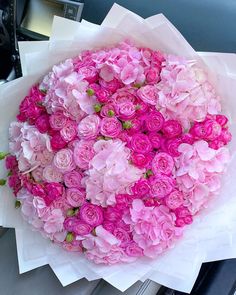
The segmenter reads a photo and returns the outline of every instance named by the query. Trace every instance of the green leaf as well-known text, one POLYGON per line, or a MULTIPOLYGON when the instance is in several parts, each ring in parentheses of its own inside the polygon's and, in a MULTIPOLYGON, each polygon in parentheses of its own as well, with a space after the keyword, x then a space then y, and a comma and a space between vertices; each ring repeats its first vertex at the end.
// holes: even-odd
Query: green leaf
POLYGON ((123 129, 128 129, 132 128, 132 122, 130 121, 125 121, 124 123, 123 121, 122 127, 123 125, 123 129))
POLYGON ((6 159, 5 158, 6 156, 10 154, 5 152, 0 152, 0 160, 6 159))
POLYGON ((16 200, 15 203, 15 207, 16 209, 20 208, 21 204, 22 203, 18 200, 16 200))
POLYGON ((4 179, 0 179, 0 186, 4 186, 6 184, 6 180, 4 179))
POLYGON ((74 235, 70 232, 68 232, 66 238, 66 242, 71 243, 74 239, 74 235))

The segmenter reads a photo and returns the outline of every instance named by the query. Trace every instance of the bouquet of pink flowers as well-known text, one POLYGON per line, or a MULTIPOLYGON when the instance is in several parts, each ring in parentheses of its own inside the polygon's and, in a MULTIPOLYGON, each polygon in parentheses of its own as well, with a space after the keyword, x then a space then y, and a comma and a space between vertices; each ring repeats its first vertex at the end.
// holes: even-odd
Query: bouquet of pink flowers
MULTIPOLYGON (((53 66, 50 72, 27 89, 28 94, 21 98, 15 122, 11 120, 9 131, 9 151, 1 152, 1 159, 6 158, 5 166, 8 171, 7 182, 15 196, 15 206, 32 229, 66 250, 78 256, 83 256, 97 264, 110 265, 144 260, 151 265, 154 258, 158 260, 181 240, 186 229, 212 201, 221 192, 223 175, 231 159, 228 144, 232 138, 227 117, 222 110, 222 93, 218 94, 203 64, 186 57, 141 45, 124 35, 119 42, 93 49, 84 50, 53 66)), ((127 283, 128 287, 133 282, 131 278, 127 283)), ((6 180, 2 179, 0 184, 5 184, 6 180)), ((189 290, 188 286, 181 290, 189 290)))
POLYGON ((9 171, 8 183, 16 197, 16 202, 25 220, 44 236, 61 245, 67 250, 83 252, 87 258, 97 263, 111 264, 132 261, 138 257, 145 256, 153 258, 172 246, 176 239, 180 238, 184 227, 192 222, 195 215, 219 192, 221 185, 221 176, 229 159, 229 152, 226 146, 231 139, 227 124, 228 120, 221 112, 220 99, 201 68, 182 57, 167 54, 147 48, 139 48, 128 42, 122 42, 114 47, 93 51, 85 51, 76 57, 54 66, 51 72, 43 78, 39 85, 33 86, 20 105, 17 120, 10 125, 9 144, 10 154, 6 159, 6 167, 9 171))

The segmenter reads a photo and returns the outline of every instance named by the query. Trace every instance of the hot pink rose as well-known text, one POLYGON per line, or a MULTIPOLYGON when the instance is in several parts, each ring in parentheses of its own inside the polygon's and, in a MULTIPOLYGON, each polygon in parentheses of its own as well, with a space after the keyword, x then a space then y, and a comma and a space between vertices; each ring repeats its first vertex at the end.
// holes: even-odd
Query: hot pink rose
POLYGON ((144 179, 142 179, 135 183, 133 187, 132 188, 133 193, 136 195, 143 196, 147 196, 149 194, 150 190, 150 186, 148 181, 144 179))
POLYGON ((76 122, 69 120, 68 121, 64 127, 60 130, 60 134, 64 141, 69 142, 73 140, 74 140, 77 135, 77 126, 76 122))
POLYGON ((35 122, 35 125, 37 129, 38 129, 40 133, 45 133, 50 129, 49 118, 48 114, 43 114, 37 118, 35 122))
POLYGON ((87 139, 85 140, 95 139, 97 136, 99 132, 100 120, 99 116, 93 114, 87 116, 83 119, 80 122, 78 126, 78 134, 81 139, 87 139))
POLYGON ((221 125, 215 121, 210 119, 207 119, 204 123, 204 125, 207 130, 211 130, 210 134, 208 134, 208 136, 203 139, 212 140, 214 140, 216 139, 220 136, 222 129, 221 125))
POLYGON ((113 93, 117 91, 121 86, 122 84, 116 79, 111 80, 113 81, 108 82, 104 81, 106 80, 100 79, 99 82, 102 88, 106 89, 108 91, 113 93))
POLYGON ((166 122, 165 120, 163 127, 162 126, 162 131, 164 134, 166 138, 173 138, 178 136, 181 135, 182 131, 182 127, 180 123, 178 121, 174 120, 167 120, 166 122))
POLYGON ((76 164, 79 168, 86 169, 88 168, 90 160, 94 157, 95 153, 93 147, 94 143, 95 142, 91 140, 89 141, 81 140, 75 144, 74 151, 74 160, 76 164))
POLYGON ((115 105, 112 103, 108 103, 104 105, 103 105, 101 109, 100 114, 103 117, 113 117, 116 113, 115 109, 115 105))
POLYGON ((51 146, 54 151, 59 150, 63 148, 67 145, 67 143, 62 137, 60 134, 61 133, 57 133, 55 134, 51 137, 51 138, 50 142, 51 146))
POLYGON ((82 236, 90 234, 93 229, 94 228, 90 225, 82 221, 78 220, 74 223, 72 230, 72 232, 73 232, 78 235, 82 236))
POLYGON ((75 217, 67 217, 64 221, 64 225, 63 223, 65 230, 66 230, 70 232, 72 232, 74 227, 78 221, 78 218, 74 216, 75 217))
POLYGON ((17 169, 18 165, 18 163, 15 156, 11 155, 10 155, 6 157, 5 161, 5 165, 6 169, 10 170, 14 170, 17 169))
POLYGON ((166 140, 164 143, 163 141, 164 145, 164 150, 173 157, 177 157, 181 154, 180 153, 178 150, 179 145, 182 143, 182 139, 178 138, 174 138, 172 139, 166 140))
POLYGON ((56 153, 54 157, 53 162, 54 166, 62 173, 69 172, 75 169, 75 164, 73 156, 73 152, 69 149, 62 149, 56 153))
POLYGON ((71 206, 76 208, 77 207, 81 207, 85 202, 85 191, 81 190, 83 189, 73 188, 69 188, 67 189, 66 190, 66 197, 67 201, 71 206))
POLYGON ((97 89, 96 94, 97 99, 100 103, 104 103, 108 102, 110 93, 105 89, 102 88, 98 90, 97 89))
POLYGON ((151 105, 155 105, 157 104, 158 96, 158 92, 156 87, 151 85, 148 85, 141 87, 137 92, 138 97, 144 102, 151 105))
POLYGON ((113 232, 116 227, 116 224, 112 222, 108 221, 104 221, 102 225, 104 229, 110 232, 110 233, 114 233, 113 232))
POLYGON ((130 142, 130 146, 133 151, 138 153, 142 153, 144 154, 148 153, 152 150, 152 146, 150 141, 147 135, 140 133, 133 135, 130 142))
POLYGON ((152 161, 152 170, 154 173, 155 174, 163 174, 170 175, 172 172, 174 167, 174 163, 173 159, 169 154, 162 152, 156 154, 152 161))
POLYGON ((154 131, 158 132, 159 131, 162 129, 164 122, 164 118, 162 114, 160 112, 156 111, 153 111, 146 115, 145 119, 145 123, 147 130, 151 132, 154 131))
POLYGON ((57 113, 53 113, 49 118, 49 122, 52 129, 57 130, 61 130, 66 124, 68 120, 68 119, 64 114, 60 112, 55 112, 57 113))
POLYGON ((177 190, 172 191, 165 199, 165 202, 167 206, 168 207, 173 210, 179 207, 183 204, 184 198, 183 194, 179 191, 177 190))
POLYGON ((81 188, 82 184, 81 185, 82 176, 78 171, 74 170, 72 171, 67 173, 63 175, 64 179, 64 181, 65 185, 69 188, 73 187, 76 188, 81 188))
POLYGON ((87 203, 81 207, 79 212, 81 220, 90 225, 95 227, 103 223, 103 209, 100 207, 99 206, 87 203))
POLYGON ((113 138, 117 137, 122 130, 122 126, 120 121, 113 117, 111 118, 106 118, 108 117, 101 119, 101 129, 100 131, 102 135, 108 137, 113 138))
POLYGON ((145 154, 137 153, 132 153, 131 158, 131 160, 132 164, 140 168, 144 168, 148 167, 148 166, 150 163, 152 159, 149 155, 145 154))
POLYGON ((163 175, 159 174, 161 175, 156 175, 150 179, 150 182, 151 192, 155 197, 162 198, 169 194, 173 189, 173 182, 171 178, 165 175, 163 175))
POLYGON ((153 148, 155 149, 159 149, 161 146, 162 136, 159 134, 155 132, 152 132, 148 134, 148 137, 151 143, 153 148))
POLYGON ((220 124, 222 126, 220 127, 225 127, 226 123, 227 125, 228 120, 229 119, 225 116, 221 114, 217 114, 219 115, 216 115, 216 122, 220 124))
POLYGON ((47 195, 46 196, 44 199, 46 204, 49 205, 51 204, 51 202, 61 197, 64 191, 64 190, 63 186, 59 183, 51 182, 53 183, 47 183, 45 186, 45 191, 47 195))
POLYGON ((121 240, 121 246, 124 246, 128 244, 131 240, 129 233, 125 230, 122 228, 118 227, 114 229, 113 234, 120 242, 121 240))
POLYGON ((107 207, 104 211, 104 219, 112 222, 117 222, 122 216, 122 212, 119 210, 113 207, 107 207))

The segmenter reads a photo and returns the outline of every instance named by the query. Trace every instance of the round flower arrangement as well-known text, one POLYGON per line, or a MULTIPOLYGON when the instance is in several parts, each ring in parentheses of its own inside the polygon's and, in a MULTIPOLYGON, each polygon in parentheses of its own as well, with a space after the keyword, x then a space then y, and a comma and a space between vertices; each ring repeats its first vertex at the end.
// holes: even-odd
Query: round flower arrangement
POLYGON ((227 126, 228 118, 221 113, 220 99, 209 82, 206 73, 193 62, 181 57, 166 54, 146 48, 139 48, 128 42, 123 42, 114 47, 95 51, 86 51, 53 67, 52 71, 37 85, 33 86, 20 105, 17 120, 10 125, 9 144, 9 153, 6 158, 6 167, 9 171, 8 182, 16 197, 16 207, 20 208, 23 218, 45 237, 60 245, 66 250, 80 252, 95 263, 112 264, 131 261, 143 256, 154 258, 173 245, 181 236, 185 226, 192 223, 194 217, 219 191, 221 177, 229 160, 229 150, 225 147, 232 138, 227 126))

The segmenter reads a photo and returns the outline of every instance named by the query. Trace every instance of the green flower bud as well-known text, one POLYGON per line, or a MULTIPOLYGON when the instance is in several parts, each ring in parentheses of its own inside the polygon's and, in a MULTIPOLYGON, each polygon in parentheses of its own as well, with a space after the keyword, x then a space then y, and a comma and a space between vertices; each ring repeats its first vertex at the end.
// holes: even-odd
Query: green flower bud
POLYGON ((70 232, 68 232, 66 236, 66 242, 71 243, 74 239, 74 235, 70 232))
POLYGON ((134 87, 139 89, 140 87, 141 89, 142 85, 141 83, 136 83, 135 82, 134 87))
POLYGON ((72 209, 68 209, 66 214, 68 215, 66 216, 74 216, 75 215, 75 211, 72 209))
POLYGON ((95 92, 94 91, 93 89, 89 88, 88 87, 87 91, 86 91, 89 96, 93 96, 95 92))
POLYGON ((138 104, 135 106, 135 110, 140 110, 141 108, 142 107, 138 104))
POLYGON ((94 228, 91 233, 93 236, 96 236, 96 232, 95 228, 94 228))
POLYGON ((4 186, 6 184, 6 180, 4 179, 0 179, 0 186, 4 186))
POLYGON ((123 129, 128 129, 132 128, 132 124, 131 121, 125 121, 124 123, 123 121, 122 127, 123 125, 123 129))
POLYGON ((0 152, 0 160, 6 159, 5 158, 6 156, 10 154, 5 152, 0 152))
POLYGON ((16 209, 20 208, 21 204, 22 203, 18 200, 16 200, 15 203, 15 207, 16 209))
POLYGON ((113 110, 109 110, 107 113, 109 117, 113 117, 115 114, 113 110))
POLYGON ((93 107, 95 112, 100 112, 101 108, 101 104, 95 104, 94 107, 93 107))

